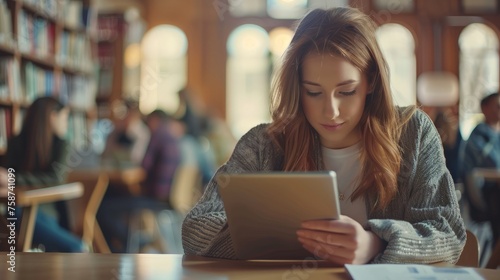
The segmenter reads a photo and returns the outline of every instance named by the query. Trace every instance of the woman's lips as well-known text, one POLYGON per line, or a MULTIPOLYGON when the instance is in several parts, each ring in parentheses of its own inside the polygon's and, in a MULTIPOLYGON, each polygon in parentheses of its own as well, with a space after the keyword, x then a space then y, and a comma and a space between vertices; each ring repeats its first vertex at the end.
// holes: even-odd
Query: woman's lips
POLYGON ((337 130, 344 124, 342 123, 338 124, 329 125, 325 124, 321 124, 326 130, 333 131, 337 130))

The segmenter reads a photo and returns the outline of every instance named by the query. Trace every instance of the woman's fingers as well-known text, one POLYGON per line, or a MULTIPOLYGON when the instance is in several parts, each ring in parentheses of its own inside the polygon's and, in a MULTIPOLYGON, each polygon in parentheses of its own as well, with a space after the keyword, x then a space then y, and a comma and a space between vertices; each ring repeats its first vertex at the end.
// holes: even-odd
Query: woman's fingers
POLYGON ((341 215, 340 219, 336 220, 316 220, 306 221, 301 224, 301 227, 306 229, 313 230, 331 232, 350 234, 354 232, 358 223, 354 220, 346 216, 341 215))
POLYGON ((302 229, 297 231, 297 237, 316 241, 323 244, 330 245, 352 248, 356 246, 356 241, 353 235, 341 234, 332 232, 328 232, 311 230, 306 230, 302 229))
POLYGON ((304 239, 300 240, 303 247, 317 257, 326 260, 339 264, 352 263, 354 259, 354 255, 352 250, 349 250, 345 248, 333 245, 329 245, 311 240, 304 239))

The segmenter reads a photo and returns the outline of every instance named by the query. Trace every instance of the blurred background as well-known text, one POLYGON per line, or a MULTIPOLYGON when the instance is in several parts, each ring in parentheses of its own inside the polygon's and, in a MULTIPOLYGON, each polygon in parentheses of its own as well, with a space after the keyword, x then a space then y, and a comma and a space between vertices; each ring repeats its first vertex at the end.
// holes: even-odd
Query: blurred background
MULTIPOLYGON (((93 187, 103 170, 121 171, 138 167, 145 170, 143 159, 150 137, 146 126, 149 114, 159 109, 167 115, 171 132, 179 138, 189 135, 194 141, 186 140, 180 150, 181 166, 195 166, 196 174, 184 169, 173 177, 172 192, 167 208, 176 212, 165 212, 161 215, 135 211, 127 224, 129 233, 134 233, 145 227, 147 238, 131 234, 119 250, 132 251, 154 239, 154 223, 172 245, 167 249, 160 246, 152 251, 180 252, 180 224, 182 217, 197 200, 214 171, 228 159, 237 140, 252 127, 263 122, 269 122, 270 88, 274 71, 279 67, 283 53, 291 40, 296 21, 312 9, 350 6, 358 8, 370 16, 378 25, 376 36, 389 67, 394 99, 399 106, 416 105, 428 113, 437 126, 445 145, 456 146, 456 134, 465 142, 473 128, 484 119, 479 102, 485 96, 499 90, 500 70, 500 1, 496 0, 185 0, 69 0, 25 1, 0 0, 0 159, 6 155, 8 139, 19 133, 28 108, 35 99, 49 94, 70 107, 67 139, 79 160, 67 164, 76 182, 94 177, 93 187), (193 173, 201 178, 192 183, 193 173), (124 135, 112 133, 120 130, 126 131, 124 135)), ((101 199, 121 197, 118 185, 126 185, 128 196, 141 195, 142 172, 137 174, 113 179, 117 172, 107 171, 110 182, 101 199)), ((488 229, 475 233, 488 241, 488 229)), ((111 247, 116 240, 105 238, 111 247)))

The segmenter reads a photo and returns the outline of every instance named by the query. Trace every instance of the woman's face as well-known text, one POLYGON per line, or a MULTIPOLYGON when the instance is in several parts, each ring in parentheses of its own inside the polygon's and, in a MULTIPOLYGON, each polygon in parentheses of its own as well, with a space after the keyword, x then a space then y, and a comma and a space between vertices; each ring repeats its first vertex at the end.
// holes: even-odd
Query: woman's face
POLYGON ((69 110, 68 108, 64 108, 59 111, 53 111, 51 114, 51 126, 52 124, 53 133, 59 137, 60 138, 64 138, 66 135, 68 128, 68 124, 69 110))
POLYGON ((313 52, 307 55, 304 60, 302 66, 302 89, 301 98, 303 110, 308 121, 311 125, 318 133, 320 137, 321 144, 327 148, 338 149, 348 147, 353 145, 360 141, 361 137, 361 131, 358 124, 362 116, 366 98, 368 93, 366 77, 357 68, 341 57, 313 52))

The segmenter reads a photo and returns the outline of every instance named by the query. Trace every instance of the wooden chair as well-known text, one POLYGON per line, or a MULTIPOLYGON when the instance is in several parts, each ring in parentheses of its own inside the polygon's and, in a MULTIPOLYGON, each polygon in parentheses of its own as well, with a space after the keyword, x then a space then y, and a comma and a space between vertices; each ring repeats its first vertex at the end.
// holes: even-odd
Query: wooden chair
POLYGON ((17 186, 16 189, 17 206, 23 207, 23 211, 16 250, 28 251, 31 250, 32 241, 37 213, 39 205, 59 201, 71 200, 82 196, 84 189, 83 183, 78 182, 74 182, 48 187, 38 188, 31 186, 17 186))
POLYGON ((107 189, 109 181, 107 174, 103 172, 99 174, 97 178, 94 175, 82 180, 81 176, 75 177, 70 173, 67 180, 70 182, 78 180, 84 184, 84 194, 78 199, 67 204, 70 218, 73 222, 72 226, 72 230, 76 235, 80 236, 85 243, 92 247, 94 252, 105 253, 110 253, 110 249, 106 242, 99 225, 96 219, 96 215, 104 195, 107 189))
POLYGON ((173 183, 172 188, 170 195, 170 201, 172 208, 183 215, 186 215, 188 211, 192 208, 201 196, 202 192, 201 183, 201 176, 198 168, 194 166, 180 166, 176 172, 173 183))
POLYGON ((172 208, 163 210, 158 213, 148 209, 143 209, 133 214, 130 219, 129 230, 129 238, 127 246, 127 251, 131 253, 142 253, 150 251, 162 253, 179 252, 182 248, 177 248, 175 244, 180 244, 180 235, 176 229, 179 226, 183 216, 193 207, 201 195, 201 177, 198 168, 194 166, 179 166, 175 173, 170 194, 170 201, 172 208), (142 247, 139 242, 147 240, 147 245, 142 247), (161 230, 162 225, 164 230, 161 230))
POLYGON ((494 248, 486 266, 486 268, 493 269, 497 269, 500 265, 500 240, 497 240, 496 243, 495 248, 494 248))
POLYGON ((463 250, 459 259, 456 265, 460 266, 473 267, 479 267, 479 251, 480 251, 478 239, 476 237, 470 230, 466 230, 467 238, 467 240, 463 250))

